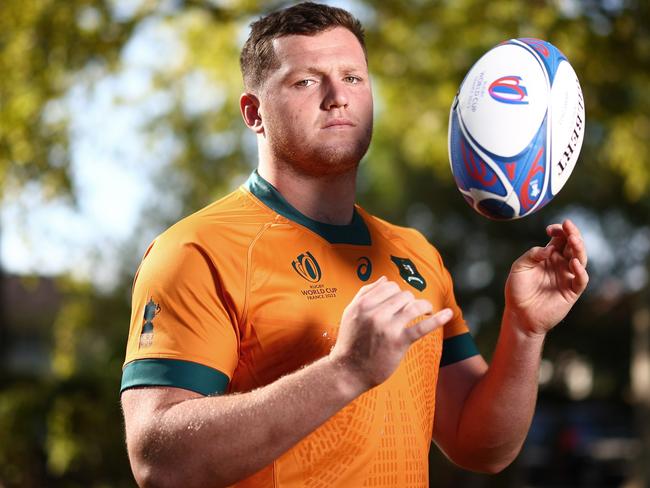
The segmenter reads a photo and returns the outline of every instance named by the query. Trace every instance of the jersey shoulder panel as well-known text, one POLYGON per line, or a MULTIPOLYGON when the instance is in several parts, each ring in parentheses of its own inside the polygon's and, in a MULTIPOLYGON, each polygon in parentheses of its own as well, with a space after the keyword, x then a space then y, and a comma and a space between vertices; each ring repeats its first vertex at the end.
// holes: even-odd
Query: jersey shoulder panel
POLYGON ((233 192, 175 223, 156 238, 147 252, 157 246, 165 248, 165 252, 172 252, 184 246, 194 247, 218 270, 222 280, 227 283, 241 283, 242 274, 247 264, 247 255, 250 247, 264 230, 271 226, 277 215, 269 209, 259 204, 245 188, 241 187, 233 192))
POLYGON ((248 250, 273 218, 272 214, 254 203, 249 196, 240 189, 176 223, 157 237, 146 252, 134 279, 131 322, 122 387, 154 385, 169 385, 183 387, 204 393, 223 389, 223 376, 230 378, 237 364, 240 334, 239 327, 247 297, 248 250), (207 380, 196 382, 187 379, 202 374, 207 380))
POLYGON ((242 246, 247 247, 250 242, 258 233, 260 228, 274 220, 275 214, 267 208, 257 203, 247 190, 239 188, 233 192, 190 215, 182 219, 165 231, 160 237, 202 243, 208 247, 217 244, 222 251, 224 245, 242 246))
POLYGON ((180 220, 162 233, 154 240, 145 254, 136 278, 152 253, 158 262, 175 263, 189 254, 195 254, 209 267, 227 299, 232 302, 233 310, 241 312, 246 299, 245 294, 249 250, 259 236, 272 225, 277 216, 273 211, 258 203, 245 188, 241 187, 235 191, 180 220))

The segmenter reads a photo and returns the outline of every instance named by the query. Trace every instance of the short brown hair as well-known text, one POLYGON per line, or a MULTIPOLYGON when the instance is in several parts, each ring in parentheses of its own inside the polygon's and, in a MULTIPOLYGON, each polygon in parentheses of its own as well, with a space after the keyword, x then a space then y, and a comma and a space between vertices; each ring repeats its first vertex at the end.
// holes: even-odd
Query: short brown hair
POLYGON ((242 49, 240 57, 240 65, 246 89, 253 89, 261 86, 269 71, 279 66, 272 44, 274 39, 290 35, 305 35, 310 36, 337 27, 343 27, 354 33, 366 55, 366 50, 363 27, 359 20, 345 10, 338 8, 310 2, 303 2, 287 8, 273 12, 259 19, 251 24, 251 32, 242 49))

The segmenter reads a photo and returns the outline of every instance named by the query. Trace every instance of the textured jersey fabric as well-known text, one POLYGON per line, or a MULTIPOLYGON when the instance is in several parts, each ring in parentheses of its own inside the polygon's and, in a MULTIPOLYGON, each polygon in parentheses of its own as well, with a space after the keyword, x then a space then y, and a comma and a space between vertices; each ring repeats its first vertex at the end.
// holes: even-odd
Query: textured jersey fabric
POLYGON ((121 389, 142 386, 175 386, 208 395, 248 391, 268 384, 328 354, 335 341, 342 311, 362 286, 385 275, 416 295, 432 302, 435 311, 449 306, 455 313, 449 324, 412 345, 396 372, 386 382, 366 392, 266 468, 235 486, 292 487, 428 487, 428 458, 435 403, 436 383, 439 367, 478 354, 453 295, 452 281, 437 251, 415 230, 391 225, 356 207, 351 225, 338 226, 314 222, 289 205, 279 192, 255 172, 240 189, 172 226, 149 246, 134 281, 131 323, 121 389))

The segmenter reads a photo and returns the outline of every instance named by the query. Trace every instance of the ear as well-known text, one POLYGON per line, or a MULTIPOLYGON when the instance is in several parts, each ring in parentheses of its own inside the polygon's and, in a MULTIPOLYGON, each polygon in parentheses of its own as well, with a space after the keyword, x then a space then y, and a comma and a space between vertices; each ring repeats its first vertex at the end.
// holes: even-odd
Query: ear
POLYGON ((264 128, 262 120, 262 116, 260 110, 260 103, 258 98, 252 93, 243 93, 240 98, 240 110, 245 123, 252 130, 258 134, 264 133, 264 128))

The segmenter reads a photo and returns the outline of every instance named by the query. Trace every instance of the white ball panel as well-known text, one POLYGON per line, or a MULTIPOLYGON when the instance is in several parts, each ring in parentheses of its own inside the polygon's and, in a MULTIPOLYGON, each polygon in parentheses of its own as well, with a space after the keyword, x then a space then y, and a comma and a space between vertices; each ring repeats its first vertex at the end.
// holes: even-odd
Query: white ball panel
POLYGON ((516 45, 506 44, 494 48, 477 61, 464 80, 460 90, 458 110, 469 133, 486 150, 504 157, 513 157, 525 149, 539 128, 545 116, 549 102, 549 88, 548 77, 536 58, 527 50, 516 45), (507 103, 495 100, 489 93, 489 87, 496 80, 508 76, 521 76, 521 86, 525 88, 527 95, 525 104, 507 103))
POLYGON ((553 196, 557 194, 567 181, 576 164, 584 137, 585 125, 585 113, 584 102, 579 82, 575 72, 568 62, 562 62, 558 67, 551 92, 551 192, 553 196))

